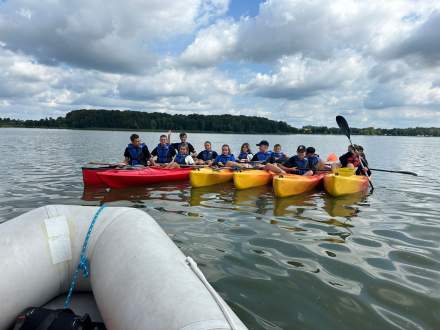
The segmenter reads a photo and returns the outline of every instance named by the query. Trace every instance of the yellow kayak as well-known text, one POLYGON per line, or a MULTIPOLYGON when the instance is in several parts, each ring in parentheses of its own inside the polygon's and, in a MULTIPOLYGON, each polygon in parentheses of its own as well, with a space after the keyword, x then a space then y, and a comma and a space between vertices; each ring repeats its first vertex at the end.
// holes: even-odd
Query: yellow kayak
POLYGON ((324 176, 325 175, 321 174, 311 176, 307 176, 291 174, 275 175, 273 181, 274 192, 276 197, 285 197, 297 195, 313 190, 316 187, 321 183, 324 176))
POLYGON ((273 173, 263 170, 244 170, 242 171, 234 172, 233 177, 234 184, 237 189, 246 189, 260 186, 268 184, 272 181, 273 173))
POLYGON ((223 183, 232 180, 233 174, 232 170, 226 169, 221 169, 203 168, 198 169, 190 171, 190 182, 193 187, 203 187, 223 183))
POLYGON ((368 188, 369 182, 368 177, 364 176, 359 176, 354 174, 354 170, 350 169, 343 168, 337 170, 336 173, 329 174, 325 175, 324 180, 324 187, 327 193, 333 196, 339 196, 352 194, 356 193, 365 192, 368 188))

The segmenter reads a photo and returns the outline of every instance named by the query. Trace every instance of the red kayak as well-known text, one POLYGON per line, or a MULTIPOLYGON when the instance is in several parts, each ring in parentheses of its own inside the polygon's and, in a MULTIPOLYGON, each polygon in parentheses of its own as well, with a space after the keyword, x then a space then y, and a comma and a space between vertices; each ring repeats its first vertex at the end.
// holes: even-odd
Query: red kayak
POLYGON ((106 185, 100 178, 97 173, 100 173, 108 171, 113 170, 116 168, 111 166, 107 166, 105 167, 82 167, 82 171, 84 186, 86 186, 105 187, 106 185))
POLYGON ((99 179, 107 186, 111 188, 124 188, 134 186, 141 186, 153 183, 184 180, 189 180, 189 174, 192 168, 175 168, 171 169, 159 168, 145 168, 143 169, 119 170, 110 170, 97 172, 99 179))

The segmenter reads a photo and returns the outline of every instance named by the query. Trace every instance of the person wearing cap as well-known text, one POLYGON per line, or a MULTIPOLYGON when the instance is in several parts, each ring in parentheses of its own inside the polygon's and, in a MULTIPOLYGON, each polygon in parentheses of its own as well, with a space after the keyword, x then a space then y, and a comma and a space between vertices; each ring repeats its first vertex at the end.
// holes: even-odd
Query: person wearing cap
POLYGON ((179 134, 180 142, 174 143, 170 143, 171 139, 171 131, 169 131, 168 134, 168 140, 172 148, 173 147, 177 153, 180 149, 180 145, 185 143, 189 149, 189 153, 193 156, 195 157, 196 155, 195 149, 191 143, 187 142, 187 135, 184 131, 179 134))
POLYGON ((264 140, 261 141, 261 142, 256 145, 260 148, 258 152, 254 154, 253 159, 252 157, 251 162, 269 163, 273 163, 274 161, 272 152, 267 149, 269 149, 269 145, 268 141, 264 140))
POLYGON ((278 167, 284 172, 302 175, 308 176, 313 175, 313 171, 309 169, 309 165, 308 160, 305 156, 306 156, 306 147, 303 145, 299 145, 297 149, 297 154, 291 157, 282 164, 278 164, 278 167))

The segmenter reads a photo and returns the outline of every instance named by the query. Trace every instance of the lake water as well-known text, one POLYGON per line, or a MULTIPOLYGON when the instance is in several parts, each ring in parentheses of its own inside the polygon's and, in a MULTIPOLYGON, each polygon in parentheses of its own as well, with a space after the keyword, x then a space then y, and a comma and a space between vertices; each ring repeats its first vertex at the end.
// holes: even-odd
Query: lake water
MULTIPOLYGON (((210 282, 250 329, 440 329, 440 184, 438 173, 440 138, 353 136, 353 142, 364 145, 371 167, 390 169, 405 169, 419 173, 420 177, 376 172, 374 176, 375 192, 365 197, 332 198, 320 191, 304 196, 282 199, 275 199, 269 186, 237 192, 230 184, 193 190, 186 182, 122 190, 83 189, 81 165, 89 161, 120 161, 131 132, 18 129, 0 129, 0 166, 0 223, 37 207, 52 204, 98 205, 103 202, 116 206, 130 206, 139 208, 152 215, 183 252, 196 260, 210 282)), ((281 143, 285 152, 293 154, 298 144, 314 146, 323 157, 332 152, 340 154, 346 150, 347 140, 345 136, 264 135, 271 144, 281 143)), ((189 140, 199 151, 205 139, 211 141, 217 151, 223 143, 229 143, 236 154, 242 142, 256 143, 264 137, 255 135, 189 134, 189 140)), ((151 149, 158 141, 159 133, 140 133, 143 139, 151 149)))

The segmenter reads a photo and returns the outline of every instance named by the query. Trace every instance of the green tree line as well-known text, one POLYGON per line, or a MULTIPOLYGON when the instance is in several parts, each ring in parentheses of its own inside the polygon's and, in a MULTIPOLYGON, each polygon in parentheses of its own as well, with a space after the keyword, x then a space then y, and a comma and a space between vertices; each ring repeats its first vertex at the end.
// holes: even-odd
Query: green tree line
MULTIPOLYGON (((260 117, 253 116, 215 115, 199 115, 195 114, 185 115, 178 114, 174 115, 163 113, 151 113, 136 111, 104 110, 87 110, 83 109, 69 112, 65 117, 51 118, 46 118, 38 120, 21 120, 6 118, 0 118, 0 127, 60 128, 77 129, 118 129, 141 130, 167 130, 229 133, 270 134, 341 134, 339 128, 322 126, 304 126, 300 128, 293 127, 282 121, 275 121, 260 117)), ((399 128, 387 129, 369 127, 365 128, 351 128, 352 134, 361 135, 420 136, 440 136, 440 128, 431 127, 399 128)))

